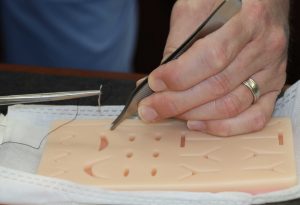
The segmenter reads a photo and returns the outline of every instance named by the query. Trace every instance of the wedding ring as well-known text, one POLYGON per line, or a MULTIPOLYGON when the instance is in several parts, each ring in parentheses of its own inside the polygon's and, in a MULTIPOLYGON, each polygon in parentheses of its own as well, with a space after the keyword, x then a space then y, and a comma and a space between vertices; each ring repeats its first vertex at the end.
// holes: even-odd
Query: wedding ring
POLYGON ((254 104, 258 99, 260 95, 260 92, 258 84, 251 78, 249 78, 249 79, 243 82, 243 83, 251 92, 253 96, 253 100, 252 104, 254 104))

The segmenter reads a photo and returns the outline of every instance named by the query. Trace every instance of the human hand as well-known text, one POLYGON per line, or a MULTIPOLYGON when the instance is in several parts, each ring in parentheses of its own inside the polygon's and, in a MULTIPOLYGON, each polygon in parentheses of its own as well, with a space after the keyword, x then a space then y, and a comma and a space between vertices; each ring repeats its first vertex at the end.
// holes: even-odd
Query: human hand
MULTIPOLYGON (((149 86, 156 92, 139 103, 139 116, 145 121, 150 122, 158 121, 166 118, 173 117, 186 120, 189 129, 200 131, 221 136, 227 136, 256 131, 262 129, 271 117, 276 99, 285 82, 286 73, 288 34, 288 20, 289 0, 243 0, 243 5, 241 11, 218 30, 199 40, 178 59, 160 66, 149 75, 149 86), (254 104, 252 94, 243 82, 251 77, 259 85, 261 96, 254 104)), ((211 12, 219 4, 220 0, 178 0, 173 9, 171 20, 170 31, 165 50, 164 58, 172 52, 182 43, 211 12)))

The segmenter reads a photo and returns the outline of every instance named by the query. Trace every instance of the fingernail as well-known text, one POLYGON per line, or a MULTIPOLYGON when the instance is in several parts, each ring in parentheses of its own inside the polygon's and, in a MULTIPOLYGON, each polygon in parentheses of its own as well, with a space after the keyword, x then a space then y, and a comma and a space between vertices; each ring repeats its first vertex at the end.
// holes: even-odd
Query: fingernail
POLYGON ((187 127, 191 130, 193 130, 202 131, 206 129, 206 126, 204 122, 200 121, 188 121, 187 123, 187 127))
POLYGON ((140 79, 136 82, 136 86, 137 86, 143 82, 146 78, 147 77, 144 77, 140 79))
POLYGON ((152 90, 156 92, 160 92, 166 90, 167 88, 166 84, 161 80, 159 79, 155 79, 149 78, 149 84, 152 90))
POLYGON ((147 106, 140 106, 138 109, 139 116, 140 116, 143 121, 150 122, 154 121, 158 116, 157 112, 152 108, 147 106))

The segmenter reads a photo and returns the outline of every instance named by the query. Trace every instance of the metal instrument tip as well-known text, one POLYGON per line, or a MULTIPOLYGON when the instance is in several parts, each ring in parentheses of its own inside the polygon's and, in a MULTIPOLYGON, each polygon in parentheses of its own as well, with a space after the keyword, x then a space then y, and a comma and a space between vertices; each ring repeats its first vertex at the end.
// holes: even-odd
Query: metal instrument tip
POLYGON ((112 123, 110 129, 112 132, 117 126, 117 124, 116 123, 112 123))

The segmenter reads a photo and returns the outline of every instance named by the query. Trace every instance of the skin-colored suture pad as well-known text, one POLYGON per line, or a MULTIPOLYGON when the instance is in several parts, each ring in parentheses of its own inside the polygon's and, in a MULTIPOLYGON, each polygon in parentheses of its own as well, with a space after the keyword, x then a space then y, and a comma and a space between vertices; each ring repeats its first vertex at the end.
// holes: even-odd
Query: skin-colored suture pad
MULTIPOLYGON (((68 180, 87 185, 93 185, 116 190, 144 190, 214 192, 229 191, 240 191, 252 193, 262 193, 287 188, 296 184, 296 173, 291 126, 290 120, 285 118, 273 118, 263 131, 231 137, 217 137, 188 130, 184 122, 173 120, 155 124, 145 124, 138 120, 126 120, 114 131, 109 130, 111 120, 89 120, 75 121, 60 128, 50 134, 45 149, 38 172, 39 174, 68 180)), ((56 122, 54 128, 59 126, 65 122, 56 122)))

